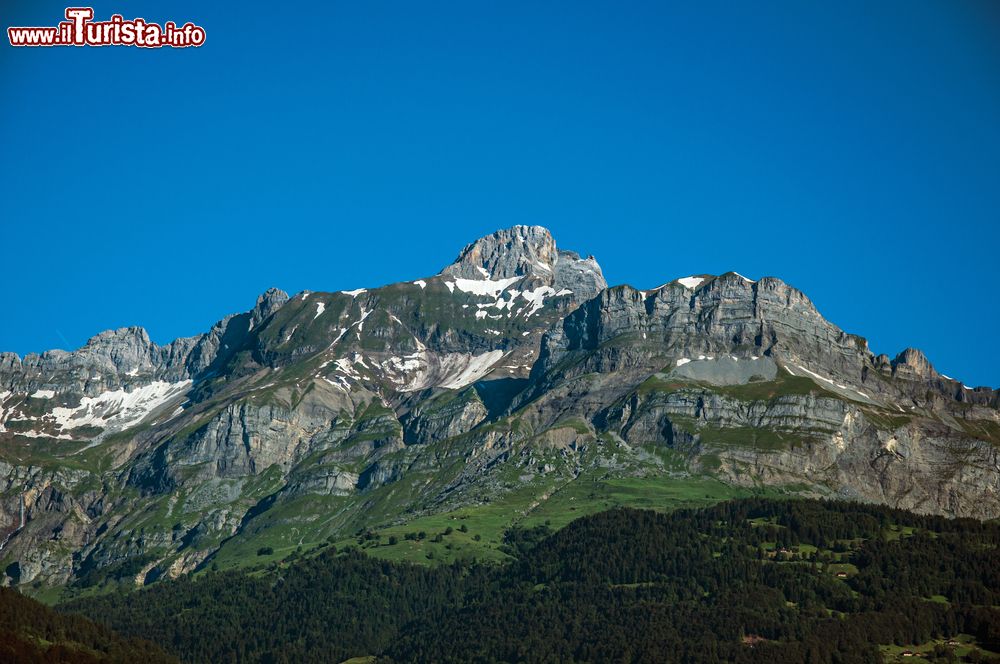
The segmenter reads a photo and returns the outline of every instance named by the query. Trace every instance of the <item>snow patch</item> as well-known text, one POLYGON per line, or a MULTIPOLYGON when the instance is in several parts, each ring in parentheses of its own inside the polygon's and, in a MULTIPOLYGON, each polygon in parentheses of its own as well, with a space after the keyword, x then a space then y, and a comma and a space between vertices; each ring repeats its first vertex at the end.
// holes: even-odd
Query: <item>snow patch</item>
POLYGON ((871 401, 871 397, 865 393, 849 386, 837 383, 831 379, 827 378, 801 366, 796 364, 796 367, 810 376, 845 391, 851 392, 871 401))
POLYGON ((676 361, 676 366, 679 367, 691 362, 691 359, 687 358, 681 358, 676 361))
POLYGON ((33 431, 18 431, 15 435, 31 438, 41 438, 63 440, 72 440, 72 435, 60 433, 58 434, 51 434, 33 431))
POLYGON ((358 328, 358 334, 360 339, 360 334, 363 329, 364 322, 371 314, 374 310, 366 310, 362 305, 361 310, 361 316, 358 322, 356 323, 358 328))
POLYGON ((354 369, 353 364, 348 358, 338 358, 334 363, 337 367, 338 370, 347 376, 354 379, 358 379, 362 376, 354 369))
POLYGON ((0 392, 0 432, 5 432, 4 422, 8 414, 4 407, 4 403, 8 397, 13 393, 9 391, 0 392))
MULTIPOLYGON (((506 288, 520 279, 520 277, 506 278, 508 279, 494 280, 488 279, 484 280, 456 279, 453 285, 461 291, 483 296, 488 295, 495 298, 506 288)), ((453 290, 452 286, 448 287, 453 290)))
MULTIPOLYGON (((458 389, 477 381, 486 375, 495 363, 503 357, 503 350, 494 350, 479 355, 473 356, 462 354, 458 356, 462 358, 460 364, 461 368, 452 367, 459 370, 453 372, 440 386, 451 389, 458 389)), ((449 358, 456 358, 452 354, 449 358)))
POLYGON ((398 373, 417 371, 422 365, 422 354, 417 353, 403 357, 392 356, 384 363, 384 367, 398 373))
POLYGON ((433 387, 442 387, 450 389, 459 389, 479 380, 489 373, 497 362, 505 356, 502 350, 490 351, 477 355, 466 353, 436 354, 427 352, 422 346, 419 352, 402 357, 390 357, 380 365, 387 373, 389 378, 404 392, 417 391, 433 387))
POLYGON ((690 277, 681 278, 676 281, 686 288, 693 289, 705 281, 705 279, 701 277, 690 276, 690 277))
POLYGON ((348 391, 349 385, 345 379, 339 376, 335 376, 336 380, 332 380, 328 377, 324 377, 323 380, 332 386, 340 390, 344 391, 348 391))
POLYGON ((180 382, 172 383, 157 381, 128 392, 122 389, 105 392, 95 397, 83 397, 79 406, 66 408, 58 407, 53 409, 50 416, 61 429, 73 429, 89 425, 103 428, 124 429, 140 422, 163 405, 186 392, 192 381, 186 380, 180 382))
POLYGON ((349 295, 353 298, 355 298, 359 295, 367 291, 367 288, 358 288, 360 289, 340 291, 344 294, 349 295))
POLYGON ((322 301, 317 303, 317 308, 316 312, 314 316, 314 320, 320 316, 325 310, 325 305, 322 301))
POLYGON ((50 399, 55 396, 55 392, 52 390, 38 390, 29 396, 32 398, 45 399, 50 399))
POLYGON ((544 298, 555 294, 555 290, 547 286, 543 286, 531 291, 521 292, 521 296, 530 303, 531 308, 528 312, 525 318, 529 318, 540 310, 544 305, 544 298))
POLYGON ((427 286, 426 281, 422 280, 418 280, 411 283, 418 286, 422 289, 423 289, 427 286))

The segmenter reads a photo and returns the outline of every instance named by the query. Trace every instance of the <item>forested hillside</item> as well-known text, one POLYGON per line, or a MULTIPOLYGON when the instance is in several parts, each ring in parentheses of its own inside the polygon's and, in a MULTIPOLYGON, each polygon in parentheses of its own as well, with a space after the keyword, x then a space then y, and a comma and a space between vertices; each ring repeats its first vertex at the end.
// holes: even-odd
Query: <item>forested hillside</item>
POLYGON ((261 569, 255 573, 227 572, 160 584, 136 593, 77 600, 62 609, 91 615, 123 633, 150 638, 189 662, 328 662, 369 655, 392 661, 504 661, 865 662, 896 661, 917 652, 931 661, 1000 661, 1000 536, 1000 526, 971 520, 952 520, 857 504, 750 499, 668 514, 621 509, 583 518, 552 535, 544 528, 508 532, 508 551, 518 557, 505 565, 414 566, 376 560, 356 550, 325 549, 315 555, 261 569))
POLYGON ((146 664, 166 664, 177 661, 150 643, 134 639, 124 639, 110 630, 81 616, 61 614, 11 589, 0 588, 0 662, 7 664, 63 663, 72 664, 95 664, 103 662, 142 662, 146 664))

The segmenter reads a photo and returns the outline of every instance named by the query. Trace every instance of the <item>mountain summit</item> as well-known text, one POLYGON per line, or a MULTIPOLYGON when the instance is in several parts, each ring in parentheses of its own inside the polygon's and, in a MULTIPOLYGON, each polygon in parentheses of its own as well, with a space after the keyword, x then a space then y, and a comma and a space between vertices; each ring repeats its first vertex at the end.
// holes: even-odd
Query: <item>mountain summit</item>
POLYGON ((454 263, 443 270, 441 274, 469 279, 504 279, 530 277, 559 291, 570 290, 580 299, 588 299, 607 287, 601 268, 592 256, 582 260, 575 252, 557 249, 555 241, 548 230, 539 226, 515 226, 509 229, 498 231, 465 247, 454 263))
MULTIPOLYGON (((607 285, 597 261, 559 248, 548 231, 538 226, 517 226, 478 239, 437 275, 377 288, 295 294, 269 289, 247 313, 227 316, 203 334, 158 347, 140 327, 101 333, 77 351, 0 356, 0 558, 9 584, 149 583, 202 568, 255 562, 261 540, 280 551, 426 517, 459 519, 481 509, 510 524, 541 509, 563 523, 573 514, 684 490, 701 497, 772 491, 883 503, 927 513, 986 518, 1000 517, 1000 399, 992 389, 967 387, 936 372, 923 353, 909 348, 893 360, 871 354, 866 341, 827 322, 804 294, 774 277, 752 281, 736 273, 680 277, 651 290, 607 285)), ((482 542, 483 550, 499 556, 498 542, 482 542)))

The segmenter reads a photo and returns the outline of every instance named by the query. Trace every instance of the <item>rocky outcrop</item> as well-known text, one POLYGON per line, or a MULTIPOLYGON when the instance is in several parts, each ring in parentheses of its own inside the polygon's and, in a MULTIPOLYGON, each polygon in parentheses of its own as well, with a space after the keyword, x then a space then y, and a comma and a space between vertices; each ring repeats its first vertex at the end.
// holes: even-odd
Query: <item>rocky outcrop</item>
MULTIPOLYGON (((625 372, 630 379, 695 359, 730 357, 739 360, 769 356, 794 375, 812 378, 821 386, 846 397, 875 403, 904 402, 930 408, 946 408, 975 397, 975 391, 965 389, 958 394, 954 382, 944 381, 919 351, 907 350, 888 366, 888 375, 899 380, 885 380, 888 365, 869 351, 866 339, 846 333, 824 319, 805 295, 776 278, 764 278, 755 283, 733 272, 716 278, 697 278, 694 286, 675 281, 651 291, 639 291, 627 286, 609 288, 565 318, 561 326, 544 337, 539 362, 533 370, 537 378, 536 393, 549 388, 554 381, 590 372, 625 372)), ((989 389, 989 395, 978 396, 981 402, 997 396, 989 389)))
POLYGON ((933 378, 938 375, 927 358, 921 351, 911 348, 907 348, 902 352, 891 362, 892 372, 894 376, 914 380, 933 378))
POLYGON ((246 313, 229 316, 215 324, 209 332, 199 337, 184 361, 188 376, 199 377, 209 372, 222 370, 225 365, 236 353, 245 348, 255 328, 259 329, 262 323, 278 311, 289 299, 285 292, 272 287, 259 296, 253 309, 246 313))
POLYGON ((456 395, 446 393, 419 403, 403 418, 404 440, 410 444, 427 443, 454 437, 466 433, 485 420, 488 414, 487 409, 474 389, 467 388, 456 395))
POLYGON ((564 289, 572 291, 578 301, 589 299, 608 286, 600 268, 593 256, 583 259, 575 252, 557 249, 555 241, 548 230, 539 226, 514 226, 480 239, 463 249, 456 261, 442 271, 442 275, 478 280, 485 276, 494 280, 530 277, 539 285, 552 287, 557 292, 564 289))

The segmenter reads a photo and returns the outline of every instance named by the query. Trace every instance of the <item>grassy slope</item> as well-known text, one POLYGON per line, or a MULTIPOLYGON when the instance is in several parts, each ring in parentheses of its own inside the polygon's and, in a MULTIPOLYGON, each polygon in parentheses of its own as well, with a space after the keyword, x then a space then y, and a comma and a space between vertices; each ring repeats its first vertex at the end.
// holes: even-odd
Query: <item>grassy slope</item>
MULTIPOLYGON (((359 546, 370 555, 383 559, 428 564, 448 563, 458 560, 500 561, 509 558, 501 549, 504 532, 513 526, 530 527, 544 525, 558 530, 577 518, 619 506, 671 511, 682 508, 706 506, 725 500, 753 495, 775 497, 794 495, 792 490, 778 487, 750 490, 725 484, 709 476, 670 477, 665 475, 644 477, 600 477, 593 473, 586 473, 565 483, 552 482, 528 486, 505 495, 502 500, 415 518, 404 523, 371 528, 366 535, 327 539, 320 528, 310 536, 299 524, 282 529, 277 522, 282 517, 274 515, 275 522, 250 539, 223 551, 216 561, 220 569, 280 561, 297 554, 308 555, 334 545, 338 547, 359 546), (273 553, 257 555, 258 549, 273 548, 273 553), (411 539, 423 532, 423 538, 411 539)), ((338 499, 328 499, 330 512, 336 511, 338 499)), ((306 506, 283 506, 284 513, 306 506)), ((320 511, 314 503, 306 511, 320 511)))

